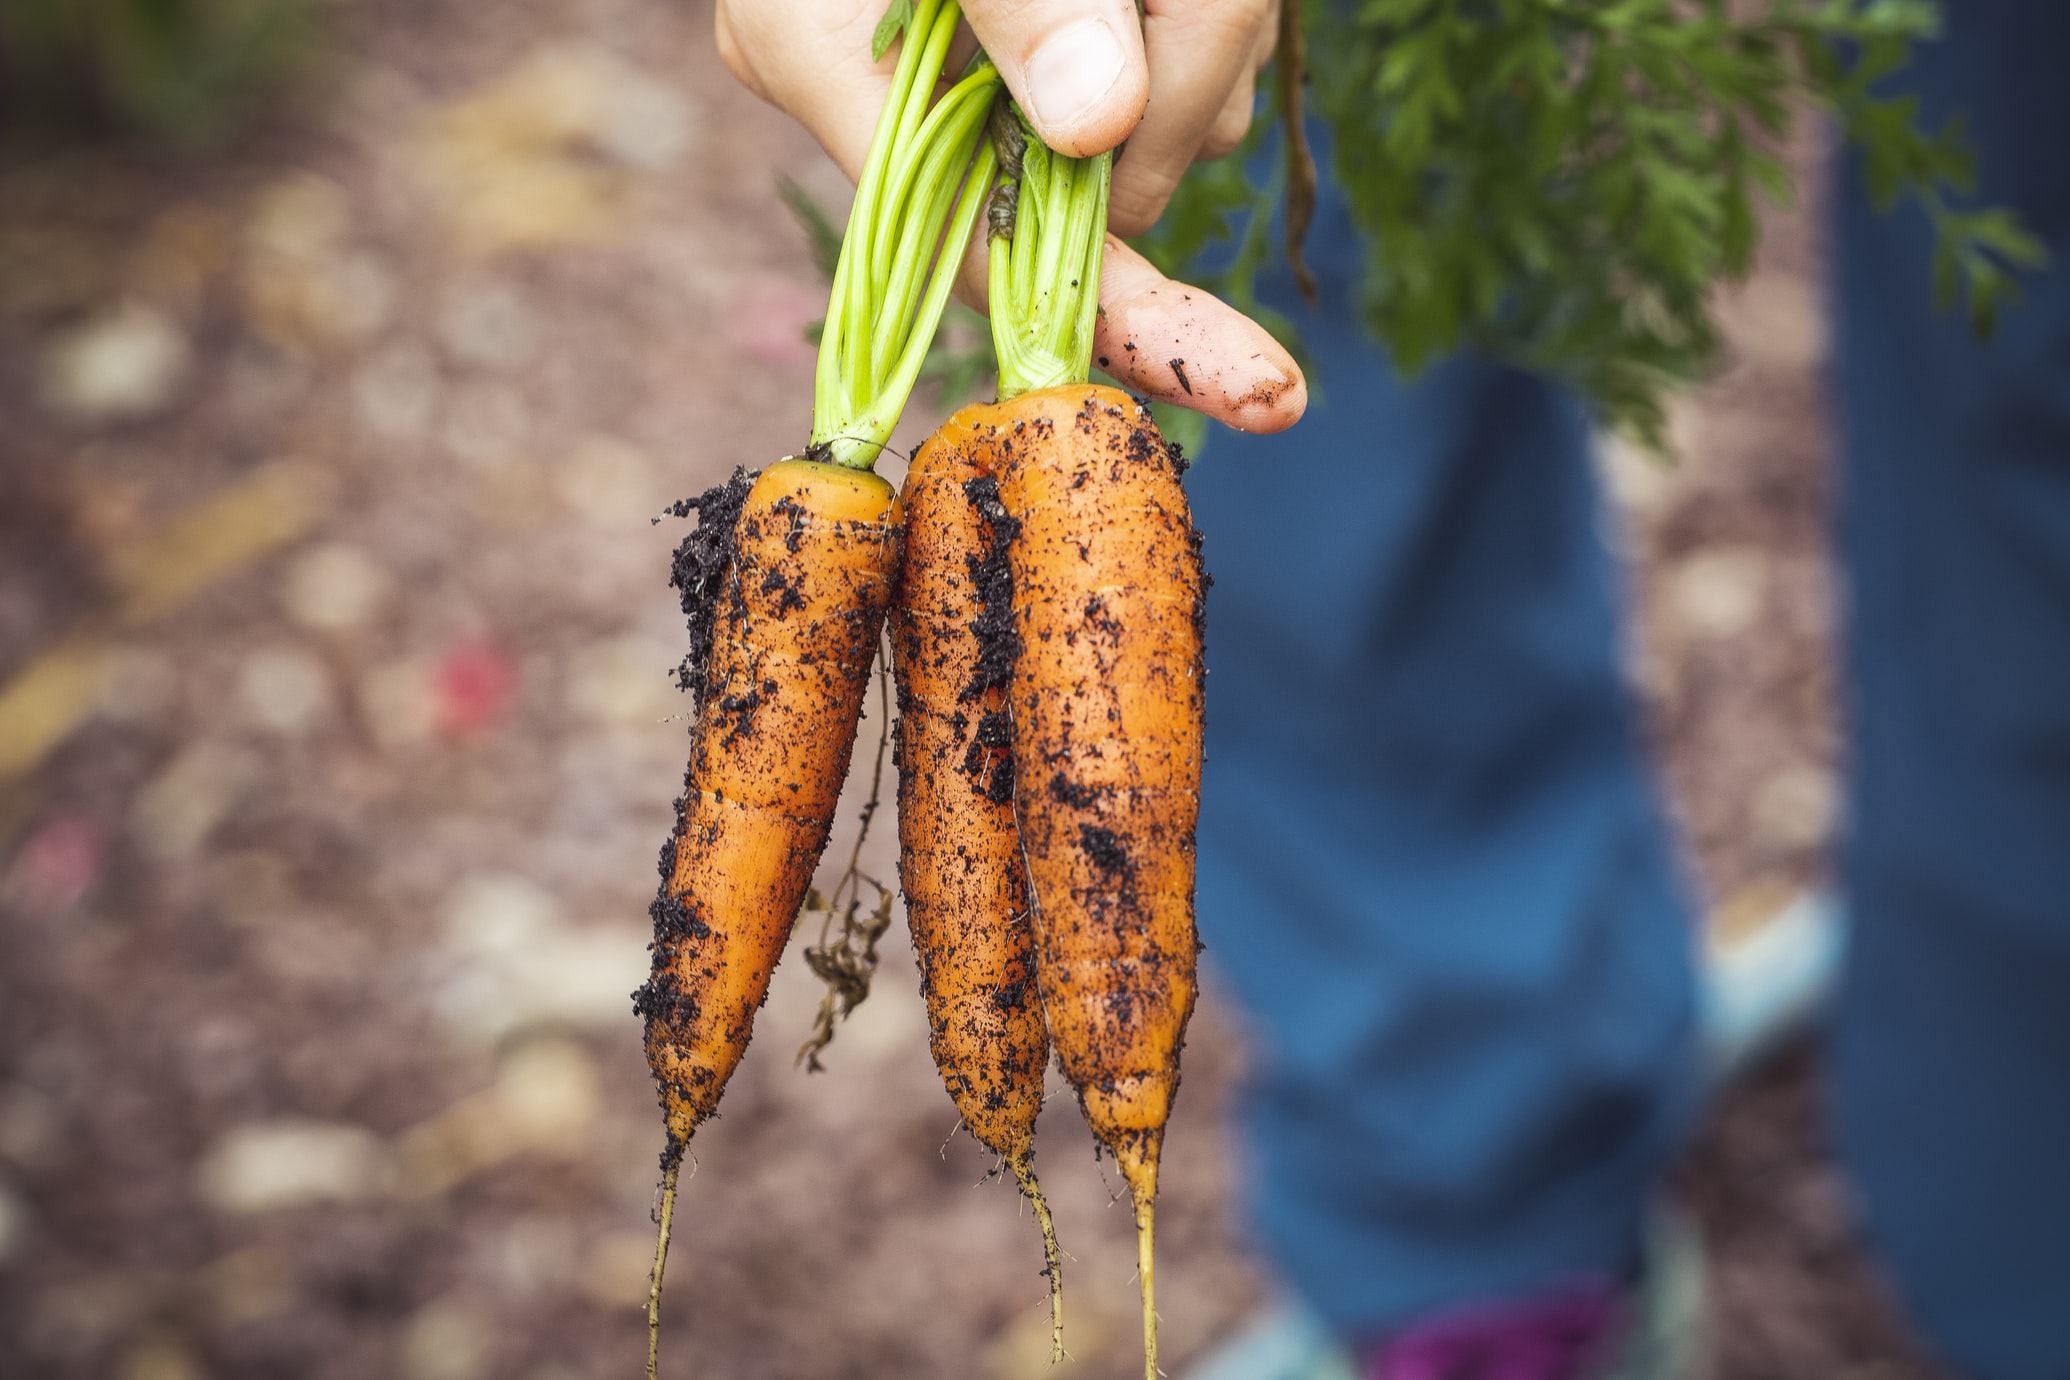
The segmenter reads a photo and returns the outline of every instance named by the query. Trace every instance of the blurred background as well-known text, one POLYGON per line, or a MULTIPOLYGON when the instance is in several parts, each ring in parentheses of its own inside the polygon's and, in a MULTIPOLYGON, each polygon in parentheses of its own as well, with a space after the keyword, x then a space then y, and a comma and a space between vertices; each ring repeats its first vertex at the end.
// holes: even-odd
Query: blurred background
MULTIPOLYGON (((809 246, 776 193, 783 173, 839 214, 848 189, 804 135, 733 85, 713 53, 707 0, 3 0, 0 43, 0 1374, 43 1377, 562 1380, 637 1374, 660 1128, 627 995, 645 973, 646 904, 686 750, 685 704, 669 678, 683 642, 667 561, 685 523, 649 520, 670 501, 798 447, 808 430, 812 356, 803 331, 824 305, 809 246)), ((875 993, 811 1077, 793 1067, 819 992, 790 959, 680 1207, 663 1339, 672 1372, 717 1377, 1049 1376, 1035 1228, 957 1123, 929 1062, 912 960, 896 927, 875 993)), ((1632 655, 1697 872, 1726 927, 1760 914, 1821 874, 1835 803, 1817 196, 1804 217, 1775 222, 1759 276, 1723 301, 1734 349, 1723 376, 1676 411, 1677 468, 1604 448, 1637 610, 1632 655)), ((1678 1181, 1712 1245, 1717 1374, 1730 1380, 1888 1380, 1925 1374, 1882 1305, 1821 1146, 1814 1054, 1797 1054, 1721 1109, 1678 1181)), ((1160 1216, 1160 1299, 1173 1371, 1270 1296, 1232 1201, 1240 1163, 1224 1121, 1242 1068, 1242 1033, 1211 981, 1189 1049, 1160 1216)), ((1066 1095, 1043 1118, 1040 1162, 1069 1251, 1070 1376, 1130 1376, 1137 1366, 1131 1228, 1066 1095)), ((957 398, 915 406, 908 444, 957 398)), ((888 875, 887 824, 864 856, 888 875)))

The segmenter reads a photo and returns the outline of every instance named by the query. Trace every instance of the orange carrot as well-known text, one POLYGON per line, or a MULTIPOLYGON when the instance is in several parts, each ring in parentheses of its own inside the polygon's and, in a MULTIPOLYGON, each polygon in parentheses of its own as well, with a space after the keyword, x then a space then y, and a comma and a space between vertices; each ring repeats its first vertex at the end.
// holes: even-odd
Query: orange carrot
POLYGON ((1194 859, 1202 737, 1203 578, 1199 548, 1174 459, 1141 404, 1117 390, 1074 384, 1029 392, 990 408, 1004 508, 1019 526, 1008 547, 1017 650, 1010 686, 1015 797, 1038 940, 1038 972, 1050 1036, 1094 1136, 1116 1157, 1137 1217, 1147 1376, 1157 1375, 1152 1240, 1163 1132, 1179 1082, 1179 1053, 1195 997, 1194 859))
MULTIPOLYGON (((693 606, 693 665, 700 715, 676 828, 662 855, 663 884, 654 905, 653 976, 634 996, 665 1116, 664 1211, 670 1210, 681 1160, 691 1135, 712 1112, 742 1054, 831 827, 896 570, 891 486, 873 473, 808 461, 788 460, 768 468, 735 503, 708 496, 703 521, 730 525, 730 541, 707 542, 702 569, 678 570, 679 580, 717 579, 707 605, 693 606)), ((668 1225, 666 1219, 650 1289, 650 1327, 655 1319, 668 1225)))
POLYGON ((1037 933, 1039 980, 1050 1038, 1096 1140, 1116 1157, 1136 1210, 1146 1378, 1157 1380, 1153 1213, 1164 1130, 1179 1080, 1179 1052, 1195 998, 1194 854, 1201 755, 1203 570, 1174 451, 1163 443, 1146 409, 1124 393, 1088 383, 1104 256, 1112 155, 1071 159, 1046 147, 1016 109, 994 115, 991 132, 1003 177, 988 206, 989 311, 1002 400, 970 420, 991 429, 1001 502, 1016 529, 1008 546, 1016 651, 1009 692, 1016 809, 1037 933))
MULTIPOLYGON (((917 452, 894 512, 902 534, 901 582, 891 615, 891 642, 898 689, 900 877, 930 1020, 932 1054, 952 1099, 973 1136, 1003 1159, 1033 1206, 1042 1230, 1051 1295, 1053 1361, 1062 1360, 1060 1255, 1050 1214, 1032 1170, 1033 1142, 1049 1048, 1035 977, 1034 944, 1014 815, 1005 699, 1009 664, 980 633, 985 589, 1005 575, 981 501, 996 509, 996 483, 987 472, 984 439, 957 415, 940 428, 917 452)), ((1011 613, 1003 605, 992 611, 1003 622, 1011 613)))
POLYGON ((708 1115, 745 1048, 751 1027, 824 845, 847 765, 895 572, 891 485, 871 473, 795 459, 772 466, 753 484, 736 519, 734 558, 717 593, 711 644, 699 687, 700 721, 656 914, 653 976, 639 995, 671 1144, 677 1151, 708 1115))
POLYGON ((827 839, 897 567, 891 487, 872 473, 922 369, 966 243, 982 211, 997 159, 983 135, 1001 78, 988 60, 976 59, 934 99, 962 15, 956 0, 916 0, 878 28, 875 46, 900 48, 837 258, 815 374, 812 437, 805 457, 772 465, 743 496, 732 486, 699 500, 701 526, 678 559, 694 641, 684 679, 699 691, 699 719, 679 819, 662 859, 651 977, 635 996, 667 1127, 655 1262, 649 1285, 649 1378, 657 1371, 659 1300, 681 1162, 691 1135, 712 1113, 738 1061, 827 839))

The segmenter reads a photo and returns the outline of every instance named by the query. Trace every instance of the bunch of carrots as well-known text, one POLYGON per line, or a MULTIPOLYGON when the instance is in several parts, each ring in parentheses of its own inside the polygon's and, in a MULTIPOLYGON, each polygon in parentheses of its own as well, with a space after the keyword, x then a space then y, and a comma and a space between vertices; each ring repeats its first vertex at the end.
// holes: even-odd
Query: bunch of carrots
POLYGON ((681 1161, 740 1059, 825 845, 886 619, 896 686, 900 873, 940 1074, 965 1124, 1014 1174, 1043 1228, 1056 1357, 1061 1357, 1061 1253, 1032 1168, 1033 1133, 1052 1049, 1099 1144, 1114 1156, 1131 1195, 1138 1233, 1146 1376, 1157 1376, 1152 1246, 1159 1157, 1195 991, 1194 839, 1201 754, 1203 572, 1175 456, 1135 398, 1089 382, 1111 159, 1057 156, 1029 132, 982 53, 935 99, 960 12, 955 0, 917 0, 905 11, 903 45, 840 251, 817 367, 813 435, 806 451, 678 506, 700 516, 675 565, 692 636, 682 676, 699 709, 677 826, 661 853, 651 979, 634 995, 667 1126, 658 1245, 649 1296, 649 1376, 655 1372, 661 1282, 681 1161), (1000 400, 959 410, 916 453, 901 494, 871 470, 916 382, 967 241, 985 219, 1000 400))

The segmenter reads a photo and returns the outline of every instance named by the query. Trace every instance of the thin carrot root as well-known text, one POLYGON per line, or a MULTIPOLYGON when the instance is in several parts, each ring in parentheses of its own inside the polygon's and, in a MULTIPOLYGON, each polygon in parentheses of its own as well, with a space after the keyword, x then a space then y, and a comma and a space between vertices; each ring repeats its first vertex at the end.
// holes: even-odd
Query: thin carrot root
POLYGON ((878 943, 891 924, 897 893, 861 870, 862 852, 881 802, 884 767, 892 730, 889 655, 879 658, 879 732, 869 790, 846 866, 829 896, 823 898, 816 888, 809 888, 800 918, 818 911, 821 921, 818 943, 804 947, 803 960, 826 987, 810 1036, 794 1058, 810 1072, 824 1072, 819 1056, 835 1038, 836 1028, 868 997, 879 962, 878 943), (866 915, 862 908, 865 886, 875 889, 876 899, 866 915))
POLYGON ((1160 1373, 1157 1360, 1157 1319, 1154 1297, 1154 1201, 1140 1201, 1135 1208, 1138 1238, 1139 1275, 1141 1292, 1146 1380, 1158 1380, 1160 1373))
POLYGON ((1050 1209, 1025 1156, 1010 1162, 1010 1167, 1036 1215, 1043 1239, 1046 1265, 1044 1272, 1049 1281, 1052 1342, 1051 1365, 1061 1364, 1064 1359, 1061 1264, 1061 1251, 1050 1209))
POLYGON ((683 1154, 679 1147, 668 1158, 663 1174, 656 1249, 649 1284, 647 1309, 648 1325, 647 1380, 658 1380, 659 1313, 665 1265, 672 1234, 672 1220, 683 1154))

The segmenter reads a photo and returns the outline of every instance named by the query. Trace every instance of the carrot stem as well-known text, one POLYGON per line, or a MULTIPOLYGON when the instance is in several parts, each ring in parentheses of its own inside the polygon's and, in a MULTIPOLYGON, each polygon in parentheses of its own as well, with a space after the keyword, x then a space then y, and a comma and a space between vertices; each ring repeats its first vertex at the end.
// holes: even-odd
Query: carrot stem
POLYGON ((1084 159, 1065 157, 1047 148, 1023 121, 1016 210, 1010 227, 1002 227, 990 246, 990 309, 995 350, 999 360, 1001 401, 1046 387, 1086 382, 1090 376, 1112 161, 1111 152, 1084 159))
MULTIPOLYGON (((987 69, 965 78, 942 99, 920 130, 924 153, 896 171, 913 190, 926 198, 925 204, 907 203, 907 220, 924 228, 941 226, 959 200, 959 175, 965 168, 975 171, 972 155, 975 139, 992 106, 998 82, 995 70, 987 69)), ((893 261, 888 247, 880 251, 885 261, 886 302, 896 307, 913 301, 921 275, 931 268, 936 258, 907 253, 893 261)), ((872 358, 895 358, 906 330, 905 312, 895 310, 882 313, 872 325, 872 358)), ((960 245, 950 237, 942 252, 960 245)), ((969 183, 988 183, 990 179, 972 176, 969 183)))
MULTIPOLYGON (((916 164, 936 151, 939 144, 932 138, 953 99, 969 81, 968 76, 930 110, 925 108, 926 91, 917 93, 918 99, 910 100, 894 137, 886 185, 892 192, 892 203, 896 208, 904 205, 897 191, 910 184, 916 164), (915 127, 909 127, 905 118, 918 110, 925 114, 915 127)), ((944 13, 948 23, 938 24, 926 32, 921 70, 940 73, 959 16, 953 4, 944 13)), ((871 266, 873 276, 880 282, 889 276, 898 223, 873 225, 871 266)))
POLYGON ((905 106, 912 92, 924 45, 911 39, 911 34, 924 32, 939 0, 921 0, 896 64, 892 88, 879 114, 837 263, 815 377, 815 418, 835 411, 842 393, 843 327, 851 319, 867 319, 866 284, 867 244, 875 224, 880 188, 891 160, 905 106))
POLYGON ((1001 80, 995 67, 982 56, 938 103, 933 99, 961 13, 957 0, 918 0, 904 34, 890 92, 878 119, 838 259, 816 367, 810 457, 868 471, 884 448, 913 388, 937 326, 973 223, 968 209, 989 194, 993 156, 982 134, 1001 80))
MULTIPOLYGON (((933 267, 918 314, 927 327, 910 334, 895 369, 871 403, 854 424, 864 435, 874 438, 866 457, 871 462, 889 439, 903 405, 917 383, 937 325, 952 290, 961 259, 961 247, 968 242, 986 202, 997 160, 989 144, 980 144, 975 165, 957 201, 941 253, 933 267)), ((844 461, 838 446, 831 457, 840 463, 863 464, 862 460, 844 461)))

